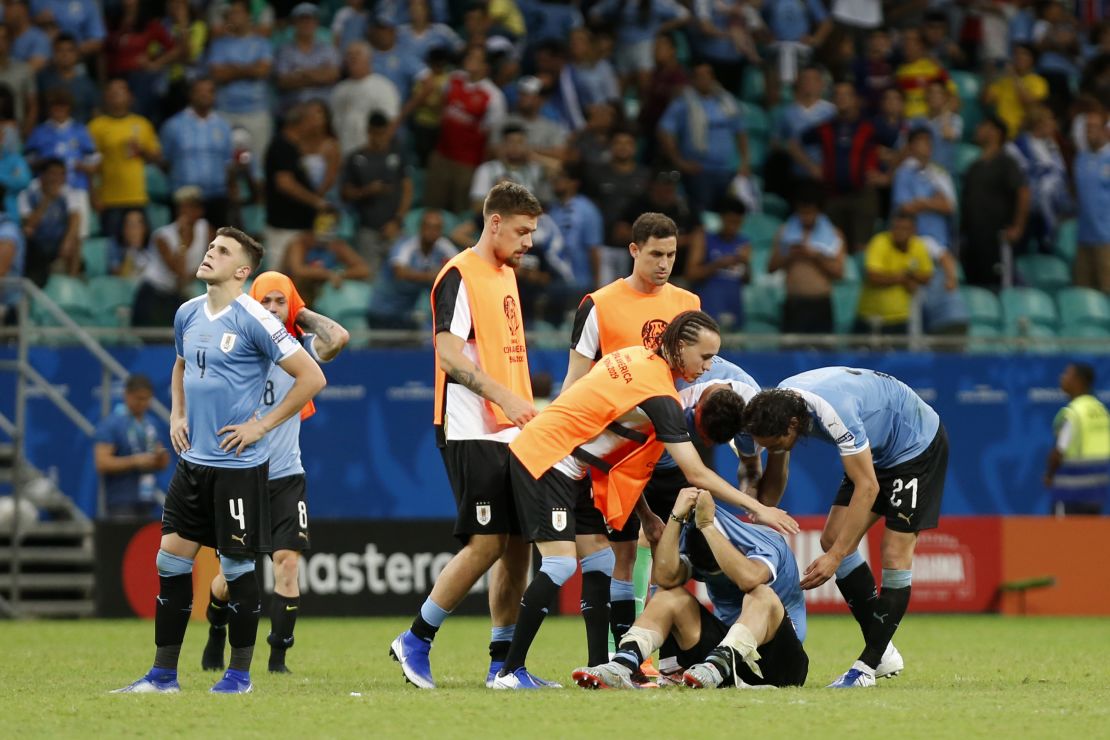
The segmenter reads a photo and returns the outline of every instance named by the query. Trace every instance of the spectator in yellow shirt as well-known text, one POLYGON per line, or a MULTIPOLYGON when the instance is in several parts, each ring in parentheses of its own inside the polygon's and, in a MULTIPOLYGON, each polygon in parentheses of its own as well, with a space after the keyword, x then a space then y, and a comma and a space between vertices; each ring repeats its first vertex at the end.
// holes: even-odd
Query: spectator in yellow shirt
POLYGON ((112 79, 104 90, 105 113, 94 118, 88 125, 89 133, 102 157, 95 202, 101 211, 101 223, 104 234, 115 234, 119 231, 124 214, 129 209, 146 207, 149 203, 144 167, 147 162, 157 163, 161 157, 161 145, 149 119, 130 112, 132 98, 127 82, 122 79, 112 79))
POLYGON ((998 78, 989 85, 985 93, 985 101, 988 106, 993 106, 997 114, 1007 126, 1009 138, 1012 139, 1020 133, 1028 112, 1047 97, 1049 91, 1047 81, 1035 71, 1036 56, 1033 47, 1027 44, 1016 44, 1012 52, 1012 65, 1006 68, 998 78))
POLYGON ((895 70, 895 84, 903 93, 905 98, 904 117, 909 120, 928 116, 928 106, 926 100, 926 92, 930 83, 939 82, 944 84, 954 96, 957 92, 956 86, 943 66, 934 59, 929 57, 920 30, 910 28, 904 31, 902 41, 903 63, 895 70))
POLYGON ((856 332, 860 333, 905 334, 908 329, 913 296, 918 289, 928 283, 933 273, 934 267, 925 242, 915 235, 915 218, 907 210, 899 210, 893 215, 890 230, 875 235, 866 248, 864 283, 860 298, 856 332))

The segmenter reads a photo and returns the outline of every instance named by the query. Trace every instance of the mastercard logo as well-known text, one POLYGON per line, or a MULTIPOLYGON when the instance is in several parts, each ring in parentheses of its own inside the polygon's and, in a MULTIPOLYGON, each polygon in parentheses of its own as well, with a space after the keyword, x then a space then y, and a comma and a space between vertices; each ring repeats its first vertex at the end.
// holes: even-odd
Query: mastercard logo
MULTIPOLYGON (((154 618, 156 608, 156 598, 159 592, 160 583, 155 562, 160 545, 162 535, 160 522, 153 522, 141 528, 134 534, 126 547, 121 565, 120 576, 124 594, 130 608, 137 617, 154 618)), ((209 584, 218 571, 218 562, 209 548, 202 548, 195 561, 193 576, 194 586, 193 619, 204 619, 209 593, 209 584)))

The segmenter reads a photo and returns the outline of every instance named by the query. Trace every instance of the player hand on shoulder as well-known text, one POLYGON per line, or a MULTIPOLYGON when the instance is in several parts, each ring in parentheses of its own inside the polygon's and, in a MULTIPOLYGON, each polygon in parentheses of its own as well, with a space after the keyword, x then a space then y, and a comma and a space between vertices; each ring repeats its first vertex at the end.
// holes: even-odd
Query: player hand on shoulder
POLYGON ((707 491, 700 491, 696 501, 695 514, 695 524, 698 529, 702 529, 713 524, 715 517, 715 503, 711 494, 707 491))
POLYGON ((255 417, 244 423, 226 426, 218 431, 217 435, 229 434, 220 444, 221 450, 228 451, 235 449, 237 458, 245 448, 259 441, 267 432, 263 422, 260 418, 255 417))
POLYGON ((808 590, 819 587, 833 576, 840 564, 841 559, 830 553, 824 553, 808 566, 800 583, 802 589, 808 590))
POLYGON ((171 443, 176 453, 180 454, 186 451, 190 448, 188 423, 186 417, 175 418, 171 417, 170 424, 170 433, 171 443))
POLYGON ((510 394, 500 406, 505 414, 518 428, 522 428, 529 421, 538 414, 533 404, 522 399, 514 395, 510 394))
POLYGON ((686 519, 697 503, 698 497, 701 490, 695 487, 687 487, 680 490, 673 509, 672 510, 672 515, 680 519, 686 519))
POLYGON ((752 520, 756 523, 771 527, 782 534, 793 534, 800 531, 800 527, 796 521, 785 511, 775 507, 762 507, 751 512, 752 520))

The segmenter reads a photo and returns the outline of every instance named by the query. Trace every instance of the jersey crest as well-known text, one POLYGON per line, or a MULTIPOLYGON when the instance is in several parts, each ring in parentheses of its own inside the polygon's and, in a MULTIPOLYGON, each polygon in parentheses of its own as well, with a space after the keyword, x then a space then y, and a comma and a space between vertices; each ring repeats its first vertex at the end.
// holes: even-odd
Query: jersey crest
POLYGON ((230 353, 236 344, 237 335, 231 332, 224 332, 221 338, 220 345, 220 348, 224 353, 230 353))

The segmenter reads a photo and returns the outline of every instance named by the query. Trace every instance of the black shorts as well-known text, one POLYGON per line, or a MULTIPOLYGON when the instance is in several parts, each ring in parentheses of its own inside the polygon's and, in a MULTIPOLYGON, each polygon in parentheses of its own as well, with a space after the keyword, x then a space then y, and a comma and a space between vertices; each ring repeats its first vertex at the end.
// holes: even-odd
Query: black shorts
POLYGON ((180 459, 168 489, 162 521, 162 534, 175 533, 184 538, 216 549, 225 554, 272 553, 271 536, 270 499, 268 493, 268 463, 249 468, 224 468, 196 464, 180 459))
MULTIPOLYGON (((887 469, 875 469, 880 490, 870 511, 885 518, 887 528, 897 532, 914 533, 938 527, 949 453, 946 429, 941 425, 929 447, 917 457, 887 469)), ((854 483, 845 475, 833 505, 848 506, 854 491, 854 483)))
POLYGON ((510 453, 510 470, 512 481, 512 490, 520 517, 522 534, 529 542, 574 541, 576 535, 603 534, 608 530, 601 512, 594 506, 589 478, 575 480, 552 467, 537 481, 518 459, 510 453))
POLYGON ((310 549, 305 475, 301 473, 270 480, 268 485, 269 491, 272 540, 273 551, 282 550, 302 551, 310 549))
MULTIPOLYGON (((676 466, 663 468, 656 467, 644 490, 643 495, 651 511, 665 521, 672 511, 680 490, 689 485, 681 469, 676 466)), ((640 520, 637 513, 633 513, 622 530, 609 531, 609 540, 614 542, 634 541, 638 539, 640 528, 640 520)))
MULTIPOLYGON (((756 662, 762 673, 761 677, 752 672, 746 663, 738 662, 736 668, 741 680, 750 685, 769 685, 781 687, 804 685, 808 673, 809 659, 788 617, 784 616, 775 634, 770 641, 758 647, 759 658, 756 662)), ((687 668, 703 661, 723 640, 730 628, 718 619, 700 603, 701 627, 698 643, 686 650, 679 648, 673 636, 669 636, 660 650, 660 669, 668 673, 687 668)), ((723 685, 730 686, 734 684, 731 680, 723 685)))
POLYGON ((450 484, 455 498, 457 512, 454 534, 464 545, 472 535, 498 534, 520 534, 520 527, 513 499, 509 473, 509 453, 507 444, 488 440, 449 441, 440 449, 450 484))

